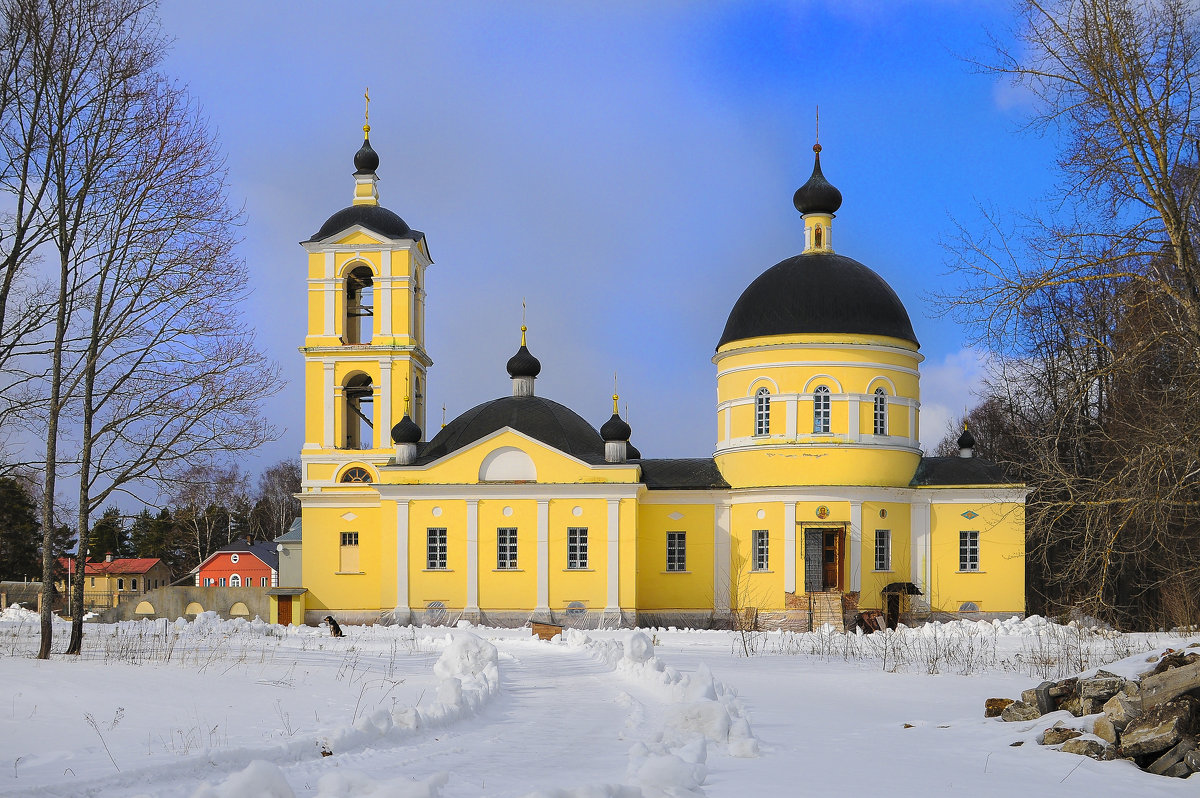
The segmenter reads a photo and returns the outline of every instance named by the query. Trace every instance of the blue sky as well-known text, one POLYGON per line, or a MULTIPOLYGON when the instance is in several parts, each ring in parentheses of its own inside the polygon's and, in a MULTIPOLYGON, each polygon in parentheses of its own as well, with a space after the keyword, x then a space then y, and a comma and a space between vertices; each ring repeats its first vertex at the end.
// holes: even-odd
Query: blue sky
POLYGON ((835 224, 835 249, 876 269, 905 301, 926 358, 922 382, 922 440, 931 448, 951 415, 962 412, 979 377, 979 356, 966 347, 966 333, 928 302, 928 291, 953 287, 943 244, 957 221, 977 227, 980 205, 1023 212, 1053 187, 1054 143, 1023 132, 1024 98, 963 59, 987 57, 988 31, 1005 40, 1012 19, 1003 0, 923 0, 772 2, 432 2, 291 3, 167 0, 162 8, 164 31, 175 40, 166 68, 203 103, 227 155, 233 200, 246 208, 242 247, 254 286, 247 314, 290 383, 269 401, 268 413, 286 432, 250 469, 297 454, 302 441, 305 256, 298 244, 352 198, 351 159, 361 140, 363 87, 371 87, 371 140, 380 157, 380 201, 426 234, 434 262, 427 283, 430 427, 478 403, 510 392, 504 363, 518 346, 522 299, 528 303, 529 345, 544 365, 537 392, 568 405, 597 426, 609 415, 614 370, 637 445, 647 458, 711 455, 715 432, 715 369, 709 358, 739 292, 767 267, 800 251, 803 227, 790 197, 811 171, 815 108, 820 105, 823 172, 845 196, 835 224))

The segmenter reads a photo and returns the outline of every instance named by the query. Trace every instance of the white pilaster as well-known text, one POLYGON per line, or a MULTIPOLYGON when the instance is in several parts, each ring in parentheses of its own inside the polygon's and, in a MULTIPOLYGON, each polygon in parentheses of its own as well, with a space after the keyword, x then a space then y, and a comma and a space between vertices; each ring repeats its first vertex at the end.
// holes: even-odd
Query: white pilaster
POLYGON ((785 535, 784 568, 784 586, 785 592, 796 593, 796 503, 789 501, 784 504, 784 531, 785 535))
POLYGON ((397 500, 397 559, 396 563, 397 583, 397 591, 395 612, 398 623, 406 623, 411 614, 409 600, 409 500, 397 500))
POLYGON ((478 500, 468 499, 466 503, 467 509, 467 599, 465 611, 478 613, 479 609, 478 594, 478 551, 478 500))
POLYGON ((605 612, 611 611, 619 612, 620 608, 619 593, 619 499, 608 499, 607 503, 608 511, 607 560, 607 598, 605 612))
POLYGON ((731 520, 731 505, 724 503, 718 503, 715 509, 714 536, 714 610, 720 613, 730 611, 730 592, 732 573, 730 524, 731 520))
POLYGON ((785 418, 786 424, 785 433, 788 438, 793 438, 797 435, 798 399, 793 395, 786 400, 785 409, 785 418))
POLYGON ((538 500, 537 505, 537 597, 535 613, 549 613, 548 600, 549 565, 548 500, 538 500))
POLYGON ((392 251, 384 249, 380 254, 381 260, 381 278, 377 283, 377 295, 375 299, 376 309, 378 313, 379 327, 378 333, 382 336, 392 336, 392 296, 393 292, 392 267, 392 251))
POLYGON ((915 403, 908 406, 908 436, 914 444, 918 444, 917 415, 917 406, 915 403))
POLYGON ((727 443, 731 437, 731 408, 727 406, 724 410, 724 439, 727 443))
POLYGON ((852 501, 850 502, 849 559, 849 591, 859 591, 861 587, 862 510, 862 501, 852 501))
POLYGON ((861 436, 860 433, 860 423, 861 419, 860 410, 860 396, 856 394, 848 396, 849 435, 852 440, 859 440, 861 436))
POLYGON ((386 448, 392 444, 390 432, 393 425, 392 402, 392 361, 381 358, 380 365, 381 374, 380 383, 380 402, 377 416, 379 420, 380 430, 378 447, 386 448))
POLYGON ((334 252, 325 252, 325 281, 323 290, 324 310, 323 331, 325 336, 331 336, 335 335, 336 298, 340 285, 335 279, 335 263, 334 252))
POLYGON ((911 580, 923 593, 923 597, 914 597, 914 602, 923 602, 928 606, 932 606, 930 591, 931 579, 931 514, 929 500, 918 493, 911 505, 911 529, 910 534, 911 566, 911 580))
POLYGON ((371 445, 373 449, 386 448, 388 444, 385 431, 382 424, 382 418, 384 411, 383 406, 382 385, 372 385, 372 418, 371 445))
POLYGON ((335 410, 338 390, 335 384, 335 364, 327 361, 324 365, 323 412, 324 426, 322 445, 326 448, 332 448, 336 446, 334 425, 335 421, 335 410))

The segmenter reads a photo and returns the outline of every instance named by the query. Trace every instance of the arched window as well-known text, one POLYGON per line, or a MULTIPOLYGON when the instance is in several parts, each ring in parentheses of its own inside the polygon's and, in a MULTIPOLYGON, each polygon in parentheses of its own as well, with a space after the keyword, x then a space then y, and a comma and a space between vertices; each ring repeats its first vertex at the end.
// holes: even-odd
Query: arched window
POLYGON ((830 433, 831 408, 831 396, 828 386, 820 386, 815 389, 813 411, 813 433, 830 433))
POLYGON ((345 414, 345 448, 350 449, 371 448, 373 443, 373 389, 371 378, 364 374, 358 374, 348 380, 344 388, 345 414))
POLYGON ((371 271, 367 266, 359 266, 351 271, 346 277, 346 313, 344 339, 347 344, 356 344, 369 343, 372 335, 373 299, 373 279, 371 271))
POLYGON ((877 388, 874 393, 874 434, 878 436, 885 436, 888 434, 887 429, 887 396, 884 388, 877 388))
POLYGON ((341 483, 369 483, 373 482, 371 474, 366 468, 355 466, 346 470, 343 474, 340 480, 341 483))
POLYGON ((241 582, 240 577, 237 573, 230 576, 230 587, 241 587, 241 582))
POLYGON ((819 225, 814 228, 814 247, 818 249, 822 248, 823 244, 823 236, 822 229, 819 225))
POLYGON ((755 396, 755 435, 759 436, 768 435, 770 432, 770 393, 766 386, 758 389, 755 396))

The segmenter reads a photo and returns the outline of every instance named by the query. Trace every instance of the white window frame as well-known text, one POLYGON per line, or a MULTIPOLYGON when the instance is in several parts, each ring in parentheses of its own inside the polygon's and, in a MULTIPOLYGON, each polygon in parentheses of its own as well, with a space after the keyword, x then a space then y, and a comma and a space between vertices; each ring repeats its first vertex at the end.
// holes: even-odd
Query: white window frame
POLYGON ((568 527, 567 532, 567 570, 588 570, 588 527, 568 527))
POLYGON ((498 527, 497 532, 497 553, 496 570, 518 570, 518 527, 498 527))
POLYGON ((448 556, 447 528, 429 527, 427 531, 427 570, 447 570, 448 556))
POLYGON ((686 572, 686 531, 668 531, 666 535, 666 572, 686 572))
POLYGON ((752 533, 752 553, 753 557, 752 568, 753 571, 769 571, 769 540, 770 542, 769 530, 754 530, 752 533))
POLYGON ((960 572, 976 572, 980 571, 979 552, 979 531, 973 530, 971 531, 960 531, 960 572))
POLYGON ((233 553, 230 557, 231 562, 235 564, 239 562, 240 557, 238 553, 233 553))
POLYGON ((226 585, 226 577, 219 577, 218 580, 218 586, 221 587, 225 587, 226 585))
POLYGON ((818 386, 815 390, 813 396, 813 434, 829 434, 831 426, 831 392, 827 386, 818 386))
POLYGON ((120 591, 124 590, 124 578, 117 578, 117 590, 120 591))
POLYGON ((135 577, 130 579, 130 591, 138 591, 138 579, 135 577))
POLYGON ((269 577, 260 577, 260 587, 268 587, 269 577))
POLYGON ((887 393, 882 387, 875 389, 873 404, 873 431, 875 436, 884 436, 888 435, 887 426, 887 393))
POLYGON ((887 529, 875 529, 875 566, 874 570, 878 572, 890 572, 892 569, 891 556, 891 530, 887 529))
POLYGON ((230 587, 241 587, 241 577, 237 574, 233 574, 230 578, 230 587))
POLYGON ((771 402, 769 389, 765 387, 760 387, 755 394, 755 436, 766 436, 770 434, 770 404, 771 402))

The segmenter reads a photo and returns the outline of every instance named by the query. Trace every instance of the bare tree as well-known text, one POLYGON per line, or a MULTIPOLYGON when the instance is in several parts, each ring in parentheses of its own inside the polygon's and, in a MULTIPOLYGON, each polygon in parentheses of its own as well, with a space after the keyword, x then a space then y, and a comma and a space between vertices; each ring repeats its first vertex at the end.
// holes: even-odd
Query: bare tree
POLYGON ((215 549, 232 541, 231 510, 240 503, 246 502, 249 494, 247 475, 235 466, 200 465, 188 469, 174 478, 170 504, 172 518, 188 534, 189 564, 193 566, 206 559, 215 549))
POLYGON ((272 540, 287 532, 292 523, 300 514, 299 500, 295 497, 301 490, 302 479, 300 461, 294 457, 281 461, 266 469, 259 478, 256 511, 260 510, 263 522, 262 537, 267 540, 272 540))
POLYGON ((998 46, 995 61, 983 67, 1022 86, 1036 102, 1030 127, 1059 139, 1062 182, 1053 202, 1007 226, 991 213, 981 231, 961 227, 952 262, 966 285, 941 298, 993 352, 996 366, 984 408, 1003 439, 991 442, 995 454, 1035 487, 1027 508, 1031 605, 1047 611, 1074 605, 1120 622, 1144 625, 1161 618, 1164 592, 1173 586, 1199 588, 1200 518, 1200 419, 1200 270, 1195 251, 1197 192, 1200 188, 1200 30, 1195 5, 1187 0, 1021 0, 1017 46, 998 46))

